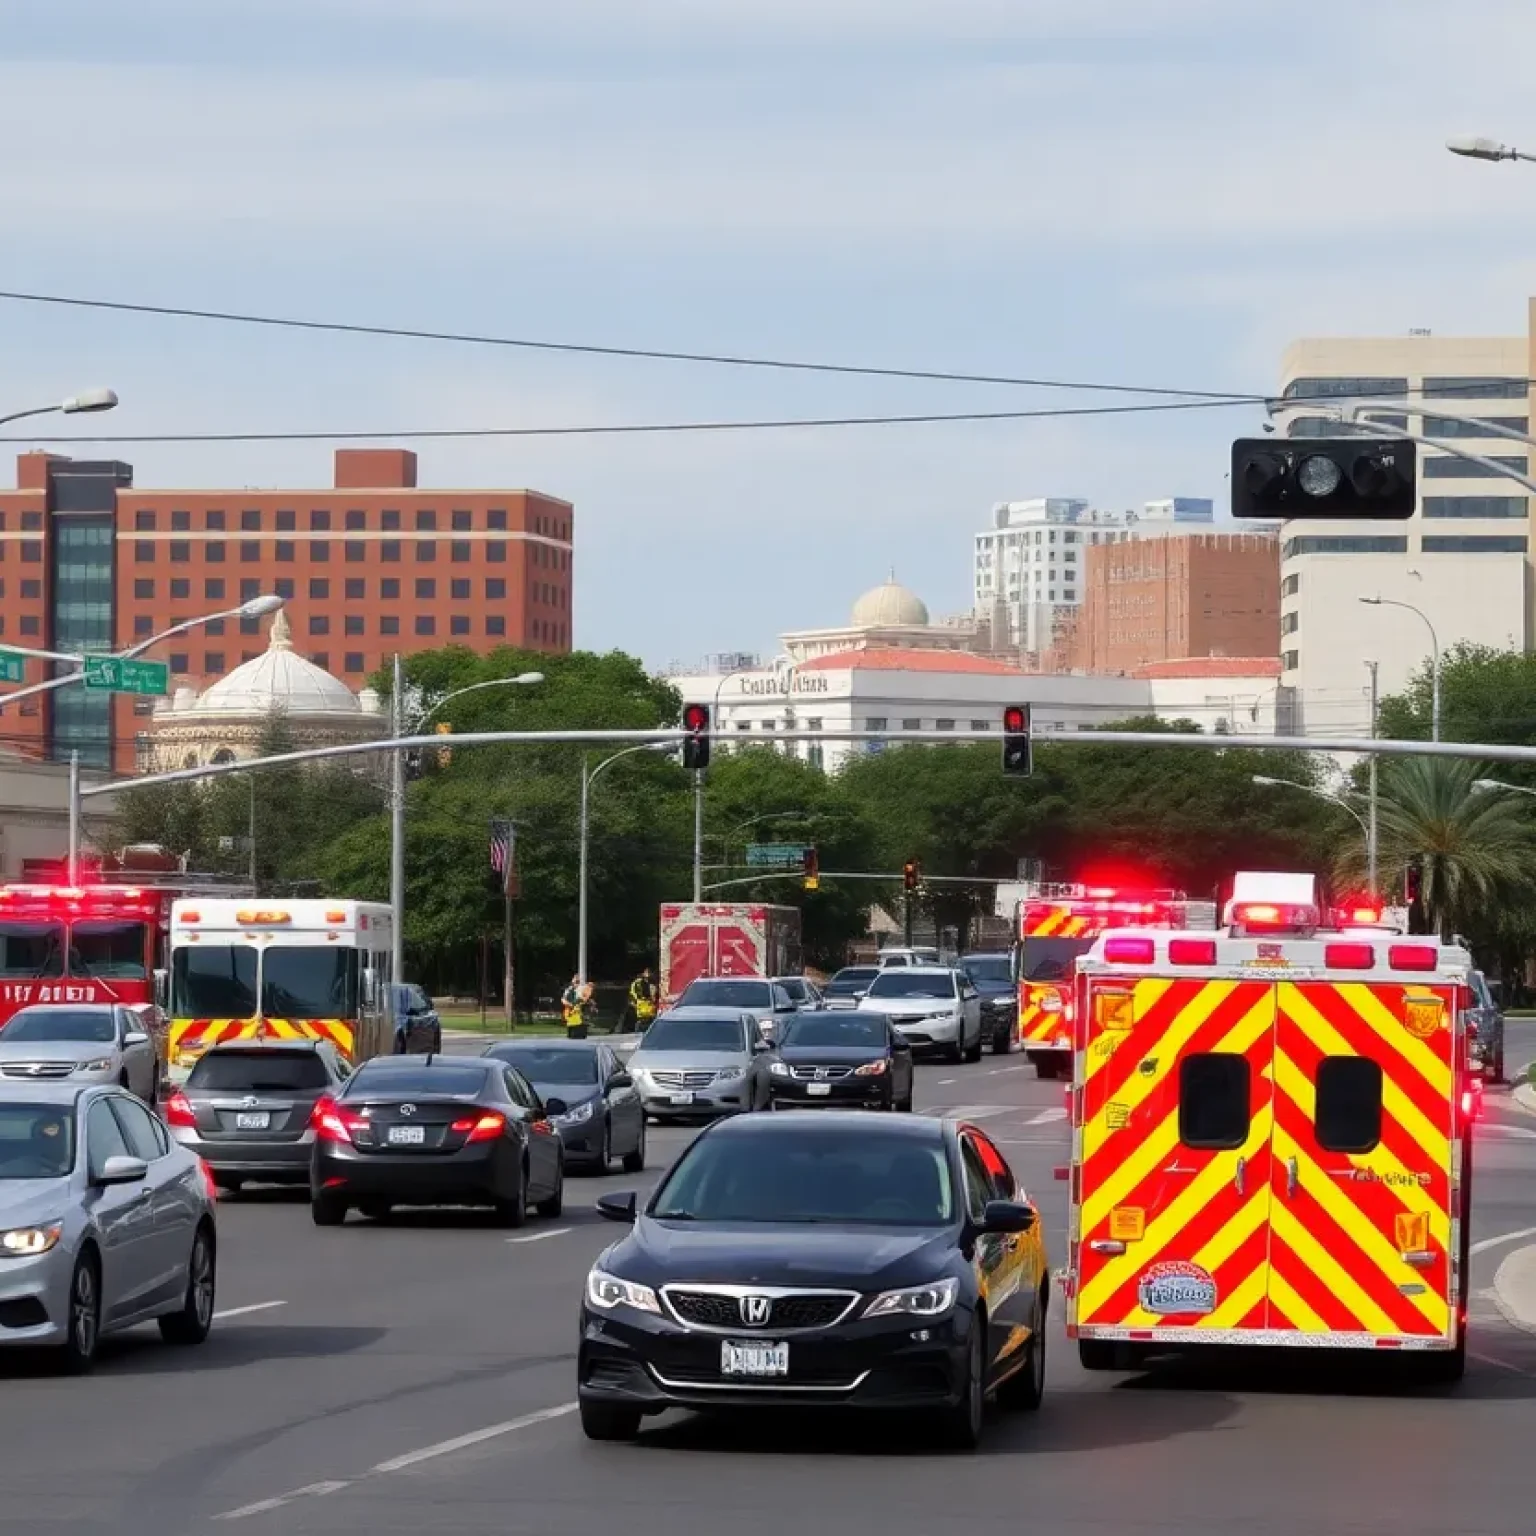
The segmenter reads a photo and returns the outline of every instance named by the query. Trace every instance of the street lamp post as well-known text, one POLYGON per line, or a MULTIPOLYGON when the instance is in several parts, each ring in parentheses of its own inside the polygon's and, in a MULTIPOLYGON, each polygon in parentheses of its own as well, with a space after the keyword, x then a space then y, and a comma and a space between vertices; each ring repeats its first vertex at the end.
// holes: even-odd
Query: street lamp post
POLYGON ((1474 782, 1473 788, 1478 791, 1485 792, 1501 791, 1536 797, 1536 789, 1528 787, 1490 779, 1481 779, 1474 782))
MULTIPOLYGON (((1368 879, 1370 894, 1374 899, 1378 886, 1378 758, 1372 753, 1368 764, 1369 782, 1369 825, 1367 831, 1368 879)), ((1370 675, 1370 734, 1374 740, 1378 733, 1379 683, 1379 665, 1376 660, 1365 662, 1370 675)))
POLYGON ((0 416, 0 426, 31 417, 58 413, 67 414, 103 412, 115 408, 119 401, 115 392, 107 388, 95 388, 84 391, 53 404, 11 412, 0 416))
POLYGON ((1462 157, 1494 162, 1503 161, 1536 161, 1536 155, 1522 152, 1491 138, 1476 136, 1455 136, 1446 141, 1446 148, 1452 153, 1462 157))
MULTIPOLYGON (((1437 632, 1433 623, 1425 612, 1416 606, 1401 600, 1388 599, 1377 597, 1359 597, 1361 603, 1373 606, 1389 606, 1406 610, 1415 614, 1424 622, 1429 633, 1431 642, 1432 688, 1431 713, 1432 740, 1438 742, 1441 737, 1441 684, 1440 651, 1437 632)), ((1373 721, 1372 734, 1376 734, 1373 721)))
MULTIPOLYGON (((1374 846, 1373 828, 1355 807, 1341 795, 1296 781, 1261 775, 1253 775, 1250 782, 1263 787, 1284 787, 1294 789, 1327 801, 1345 810, 1359 825, 1366 840, 1368 849, 1374 846)), ((1371 884, 1373 897, 1375 894, 1375 873, 1373 865, 1371 884)))

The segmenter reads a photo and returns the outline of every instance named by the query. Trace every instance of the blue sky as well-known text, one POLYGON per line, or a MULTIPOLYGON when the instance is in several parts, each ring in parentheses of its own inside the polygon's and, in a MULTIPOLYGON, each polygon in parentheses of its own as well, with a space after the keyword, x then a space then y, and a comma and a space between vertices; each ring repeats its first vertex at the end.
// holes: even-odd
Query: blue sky
MULTIPOLYGON (((1523 0, 1334 0, 782 0, 228 0, 10 0, 0 78, 6 201, 0 287, 458 331, 1203 389, 1272 389, 1282 346, 1298 334, 1519 334, 1536 280, 1536 169, 1456 161, 1440 146, 1457 131, 1536 143, 1529 86, 1536 8, 1523 0)), ((1227 410, 1181 416, 697 436, 420 443, 423 484, 540 487, 577 504, 577 643, 634 650, 654 665, 773 645, 780 629, 840 622, 854 597, 893 568, 940 613, 968 604, 970 537, 1002 498, 1078 494, 1117 508, 1171 493, 1222 497, 1229 439, 1257 426, 1252 412, 1227 410)), ((1008 409, 1095 403, 1096 397, 1030 389, 823 378, 257 330, 0 303, 7 408, 109 382, 125 402, 101 431, 368 430, 1008 409)), ((300 444, 72 449, 130 459, 142 486, 328 485, 330 448, 300 444)))

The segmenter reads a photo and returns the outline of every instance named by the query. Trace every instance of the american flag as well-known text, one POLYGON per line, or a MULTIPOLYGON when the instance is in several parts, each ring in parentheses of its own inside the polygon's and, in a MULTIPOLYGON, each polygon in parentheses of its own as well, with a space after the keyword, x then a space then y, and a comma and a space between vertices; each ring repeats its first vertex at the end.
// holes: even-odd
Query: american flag
POLYGON ((497 818, 490 823, 490 859, 492 870, 503 878, 507 875, 512 856, 513 828, 511 821, 497 818))

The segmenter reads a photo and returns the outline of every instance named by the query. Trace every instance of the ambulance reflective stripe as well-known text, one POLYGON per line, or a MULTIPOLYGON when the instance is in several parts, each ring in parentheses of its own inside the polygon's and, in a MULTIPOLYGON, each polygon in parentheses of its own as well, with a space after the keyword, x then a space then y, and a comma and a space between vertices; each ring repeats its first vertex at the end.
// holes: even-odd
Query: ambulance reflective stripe
POLYGON ((356 1043, 353 1025, 339 1019, 301 1020, 247 1018, 243 1019, 210 1019, 172 1020, 169 1028, 168 1049, 173 1060, 178 1053, 199 1053, 216 1044, 263 1038, 329 1040, 350 1057, 356 1043))
POLYGON ((242 1027, 251 1021, 236 1019, 172 1019, 168 1027, 167 1042, 168 1052, 173 1059, 179 1051, 201 1051, 226 1039, 239 1038, 242 1027))
POLYGON ((1023 937, 1080 937, 1088 933, 1090 928, 1090 918, 1086 915, 1074 914, 1063 908, 1052 908, 1033 912, 1026 912, 1022 929, 1023 937))

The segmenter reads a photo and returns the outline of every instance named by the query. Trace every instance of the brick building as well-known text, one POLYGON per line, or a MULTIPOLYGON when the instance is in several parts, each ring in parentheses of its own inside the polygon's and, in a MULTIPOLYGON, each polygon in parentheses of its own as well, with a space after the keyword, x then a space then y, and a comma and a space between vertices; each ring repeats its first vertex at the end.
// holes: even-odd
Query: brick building
POLYGON ((1146 664, 1202 656, 1269 657, 1279 655, 1279 544, 1274 536, 1249 534, 1186 534, 1139 538, 1086 549, 1082 602, 1060 646, 1063 669, 1094 674, 1130 674, 1146 664))
MULTIPOLYGON (((418 489, 416 455, 408 450, 337 450, 333 488, 319 490, 152 491, 133 488, 131 465, 115 461, 78 461, 37 452, 18 456, 17 490, 0 492, 0 643, 67 652, 109 651, 263 593, 283 595, 296 649, 355 689, 392 656, 457 642, 483 652, 507 645, 554 653, 571 650, 573 509, 567 501, 526 490, 418 489)), ((23 701, 0 720, 0 736, 32 753, 55 758, 78 749, 83 763, 133 770, 136 721, 153 703, 69 688, 23 701)), ((265 649, 261 621, 237 619, 213 622, 168 641, 153 654, 171 666, 173 685, 201 688, 265 649)))

